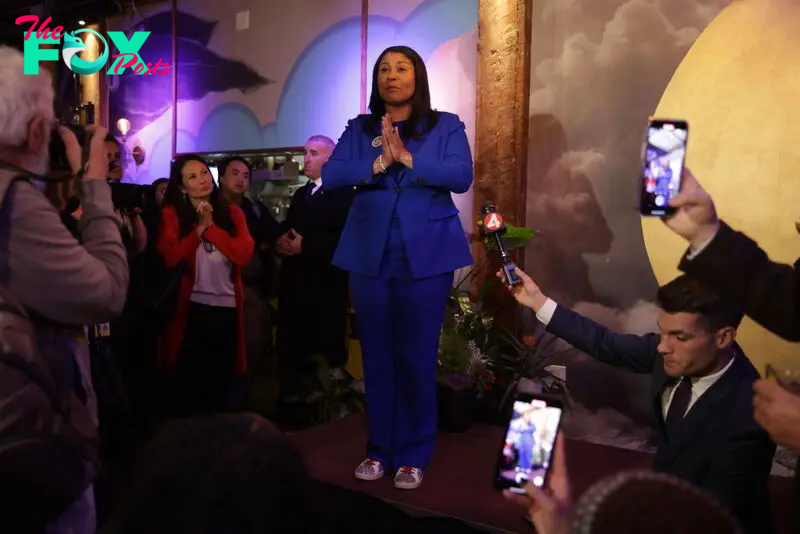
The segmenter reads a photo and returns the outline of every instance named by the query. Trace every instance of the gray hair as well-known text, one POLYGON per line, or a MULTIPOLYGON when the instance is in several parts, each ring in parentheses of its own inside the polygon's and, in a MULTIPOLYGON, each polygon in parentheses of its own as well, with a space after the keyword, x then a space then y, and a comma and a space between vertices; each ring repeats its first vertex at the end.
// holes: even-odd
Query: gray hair
POLYGON ((24 74, 24 56, 19 50, 6 46, 0 46, 0 146, 18 146, 26 140, 28 123, 38 115, 48 122, 54 121, 54 91, 50 73, 43 69, 36 75, 24 74))
POLYGON ((311 141, 324 143, 330 147, 331 151, 335 148, 336 144, 332 139, 326 136, 322 135, 312 135, 306 142, 313 142, 311 141))

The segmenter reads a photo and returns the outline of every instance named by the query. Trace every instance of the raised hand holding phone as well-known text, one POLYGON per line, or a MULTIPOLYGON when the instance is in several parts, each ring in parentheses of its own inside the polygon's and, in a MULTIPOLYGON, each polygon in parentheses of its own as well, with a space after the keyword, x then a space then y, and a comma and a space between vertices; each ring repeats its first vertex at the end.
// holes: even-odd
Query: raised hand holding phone
POLYGON ((683 120, 657 119, 651 118, 648 124, 647 133, 642 149, 642 169, 640 179, 640 213, 644 216, 668 216, 676 210, 669 203, 680 191, 688 137, 688 123, 683 120))
POLYGON ((702 187, 688 168, 684 167, 681 182, 681 191, 670 200, 670 205, 675 211, 663 218, 664 223, 674 232, 689 241, 692 247, 697 248, 708 242, 716 233, 719 227, 719 222, 713 201, 710 196, 702 187))

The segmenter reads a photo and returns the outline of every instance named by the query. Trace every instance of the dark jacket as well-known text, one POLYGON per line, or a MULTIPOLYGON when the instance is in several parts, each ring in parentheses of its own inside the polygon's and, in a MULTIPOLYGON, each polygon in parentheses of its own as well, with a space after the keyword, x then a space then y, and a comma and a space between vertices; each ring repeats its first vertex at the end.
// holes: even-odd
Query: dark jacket
POLYGON ((735 515, 748 533, 768 534, 773 532, 768 487, 773 459, 776 447, 767 434, 754 420, 752 407, 753 385, 760 375, 738 347, 732 366, 696 401, 682 422, 679 435, 667 438, 661 401, 665 387, 672 385, 674 379, 665 374, 662 357, 657 348, 661 337, 656 334, 638 335, 614 333, 593 321, 559 305, 546 329, 580 350, 609 365, 652 376, 651 400, 653 425, 656 444, 658 448, 654 463, 654 470, 680 477, 711 493, 735 515))
POLYGON ((800 341, 800 260, 792 266, 771 261, 766 253, 752 240, 742 233, 735 231, 723 222, 716 236, 700 254, 689 260, 685 254, 680 263, 679 268, 735 304, 747 315, 765 328, 789 341, 800 341))

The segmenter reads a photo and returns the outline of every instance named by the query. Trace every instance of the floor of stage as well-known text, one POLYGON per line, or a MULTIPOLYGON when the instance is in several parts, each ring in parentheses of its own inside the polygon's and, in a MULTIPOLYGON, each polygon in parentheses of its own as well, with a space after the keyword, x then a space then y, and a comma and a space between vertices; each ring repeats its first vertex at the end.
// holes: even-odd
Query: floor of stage
MULTIPOLYGON (((354 416, 343 420, 291 434, 289 438, 303 453, 314 476, 320 480, 367 493, 397 505, 410 513, 452 516, 495 532, 531 533, 533 528, 522 519, 521 511, 510 504, 492 486, 493 471, 502 440, 502 428, 477 423, 465 434, 439 434, 436 451, 422 486, 414 491, 395 490, 390 477, 374 482, 363 482, 353 479, 353 469, 363 458, 363 449, 366 438, 366 419, 362 416, 354 416)), ((649 468, 653 459, 650 454, 572 440, 566 440, 567 464, 576 497, 603 476, 625 469, 649 468)), ((774 477, 773 492, 773 507, 776 517, 788 518, 791 508, 791 481, 774 477)), ((790 532, 783 524, 777 532, 790 532)))

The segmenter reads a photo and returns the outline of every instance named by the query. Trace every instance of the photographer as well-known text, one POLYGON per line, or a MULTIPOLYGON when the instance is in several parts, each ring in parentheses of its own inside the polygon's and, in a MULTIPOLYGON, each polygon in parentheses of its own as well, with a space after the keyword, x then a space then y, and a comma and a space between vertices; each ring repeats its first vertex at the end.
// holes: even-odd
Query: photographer
MULTIPOLYGON (((21 53, 9 47, 0 47, 0 220, 0 285, 28 310, 39 342, 35 356, 58 355, 48 372, 57 385, 72 391, 81 402, 79 409, 71 412, 69 422, 84 416, 90 421, 90 435, 83 435, 79 445, 83 447, 96 442, 97 420, 95 399, 91 381, 89 356, 83 326, 111 320, 122 311, 128 286, 128 270, 125 250, 120 237, 119 219, 114 213, 107 179, 108 165, 104 143, 106 129, 98 128, 75 132, 63 126, 54 127, 54 97, 51 78, 45 70, 37 75, 24 75, 24 59, 21 53), (42 183, 51 184, 49 156, 56 156, 60 142, 60 153, 69 164, 60 183, 46 189, 58 192, 61 205, 55 207, 40 191, 42 183), (77 202, 83 210, 77 223, 80 243, 70 233, 61 220, 59 211, 69 212, 77 202), (84 166, 79 138, 86 136, 88 145, 88 157, 84 166)), ((6 488, 0 501, 0 519, 7 531, 22 532, 23 528, 6 527, 13 521, 28 521, 26 528, 55 532, 92 533, 95 526, 95 510, 91 476, 99 466, 88 461, 82 476, 89 481, 76 499, 65 505, 47 502, 45 494, 26 499, 14 488, 6 488)), ((37 426, 39 413, 26 410, 11 414, 8 405, 27 407, 26 399, 41 406, 41 395, 33 384, 23 390, 11 390, 8 382, 14 373, 0 373, 0 440, 14 439, 14 433, 37 426)), ((52 471, 47 473, 52 487, 60 473, 52 471)), ((0 467, 8 466, 2 451, 0 455, 0 467)), ((35 485, 33 481, 22 480, 26 489, 35 485)), ((53 463, 57 472, 62 466, 60 459, 53 463)))

